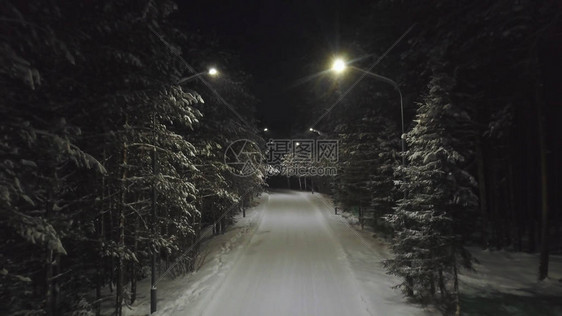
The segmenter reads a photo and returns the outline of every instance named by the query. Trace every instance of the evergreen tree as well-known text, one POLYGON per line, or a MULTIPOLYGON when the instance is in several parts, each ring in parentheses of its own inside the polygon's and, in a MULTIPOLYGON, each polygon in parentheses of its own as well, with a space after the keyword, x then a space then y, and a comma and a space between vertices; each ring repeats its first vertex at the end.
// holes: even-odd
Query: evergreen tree
POLYGON ((398 128, 393 122, 383 115, 378 115, 372 118, 372 125, 375 131, 376 138, 372 140, 373 148, 373 154, 369 157, 375 168, 369 176, 368 188, 370 195, 370 204, 374 211, 374 215, 375 219, 373 223, 375 229, 387 234, 392 234, 392 229, 387 224, 383 217, 392 212, 398 198, 399 193, 395 184, 394 171, 400 162, 399 155, 400 140, 397 132, 398 128))
MULTIPOLYGON (((187 72, 179 47, 200 47, 167 24, 166 19, 176 7, 172 1, 148 1, 142 4, 123 1, 64 3, 35 1, 25 2, 4 1, 0 7, 6 18, 0 22, 7 31, 2 39, 3 58, 0 62, 3 101, 0 109, 2 124, 0 187, 0 229, 2 233, 0 277, 2 281, 0 313, 43 313, 57 315, 69 312, 84 313, 99 312, 103 289, 107 287, 114 295, 115 314, 120 315, 124 305, 136 301, 136 281, 147 276, 146 269, 156 259, 158 266, 166 268, 173 263, 176 273, 188 271, 192 267, 195 252, 187 253, 199 235, 203 210, 214 210, 214 206, 201 203, 209 191, 207 184, 220 185, 221 207, 232 205, 248 184, 254 194, 259 191, 263 182, 259 176, 243 181, 229 178, 222 156, 224 144, 212 141, 213 132, 195 134, 203 115, 193 104, 204 102, 202 97, 190 88, 201 88, 193 84, 181 87, 175 84, 187 72), (196 167, 210 148, 207 144, 216 145, 213 160, 222 181, 201 182, 201 173, 217 174, 214 170, 196 167)), ((232 125, 225 116, 210 117, 213 126, 232 125)), ((246 101, 246 112, 250 117, 252 104, 246 101)), ((244 93, 236 92, 228 95, 232 100, 244 93)), ((214 103, 213 109, 219 109, 222 104, 214 103)), ((245 90, 240 82, 237 92, 245 90)))
POLYGON ((336 180, 338 184, 335 192, 337 200, 346 207, 358 206, 375 208, 377 217, 387 213, 394 204, 394 188, 392 172, 397 162, 396 158, 399 139, 396 130, 396 126, 381 114, 380 110, 371 110, 361 114, 360 120, 352 119, 340 125, 335 129, 340 139, 338 173, 336 180))
POLYGON ((408 144, 407 159, 408 165, 397 169, 398 178, 402 180, 399 187, 404 195, 398 202, 394 213, 386 217, 393 229, 395 234, 392 246, 395 257, 389 260, 385 264, 389 272, 403 278, 403 282, 399 285, 407 295, 416 297, 426 301, 436 299, 436 284, 440 293, 440 301, 447 309, 456 308, 458 313, 459 303, 458 280, 457 274, 459 267, 470 267, 469 253, 464 249, 463 226, 464 221, 471 217, 477 204, 477 198, 473 192, 475 182, 472 176, 462 168, 469 152, 462 151, 467 140, 466 130, 470 131, 470 118, 467 113, 451 101, 450 93, 454 87, 454 80, 444 72, 436 72, 428 87, 429 91, 418 111, 414 128, 405 136, 408 144))
POLYGON ((59 33, 59 26, 62 21, 61 6, 34 1, 23 3, 2 2, 1 12, 6 15, 2 22, 2 59, 0 63, 0 74, 3 83, 1 88, 3 101, 0 107, 2 141, 0 147, 1 164, 0 179, 0 220, 2 265, 0 299, 0 313, 45 313, 52 316, 58 313, 57 306, 63 303, 60 298, 62 289, 71 271, 61 263, 62 258, 73 253, 72 248, 63 241, 72 234, 73 226, 81 220, 81 206, 93 199, 91 193, 80 188, 82 177, 87 177, 106 174, 106 169, 79 145, 80 127, 66 117, 65 112, 69 107, 68 90, 60 91, 67 79, 64 70, 76 66, 77 39, 59 33))

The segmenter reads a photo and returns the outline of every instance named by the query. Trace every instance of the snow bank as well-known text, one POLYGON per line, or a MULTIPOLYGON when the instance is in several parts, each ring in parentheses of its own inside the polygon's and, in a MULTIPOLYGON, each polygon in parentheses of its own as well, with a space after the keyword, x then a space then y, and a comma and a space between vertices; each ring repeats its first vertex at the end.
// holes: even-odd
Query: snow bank
POLYGON ((550 256, 550 262, 549 277, 543 281, 537 281, 539 258, 537 254, 518 253, 514 252, 481 250, 477 248, 468 248, 478 262, 474 264, 475 271, 465 271, 461 272, 460 282, 462 294, 462 304, 466 315, 562 315, 562 260, 562 256, 550 256))
MULTIPOLYGON (((543 281, 537 281, 539 259, 538 254, 519 253, 503 251, 486 251, 473 247, 467 248, 476 260, 474 264, 474 271, 461 271, 460 279, 461 301, 463 315, 488 315, 492 316, 511 315, 562 315, 562 256, 550 256, 549 278, 543 281)), ((388 258, 392 255, 387 241, 377 237, 370 227, 365 226, 365 231, 360 231, 359 220, 355 214, 339 211, 339 216, 347 222, 370 246, 374 253, 382 258, 388 258)), ((356 256, 355 261, 355 270, 359 277, 367 286, 367 290, 373 294, 384 290, 373 286, 372 280, 380 281, 383 276, 373 274, 380 272, 380 269, 369 269, 362 266, 370 260, 366 257, 362 259, 356 256)), ((333 203, 327 196, 321 196, 324 203, 333 210, 333 203)), ((389 278, 385 286, 390 287, 398 283, 396 279, 389 278)), ((433 309, 426 312, 438 313, 433 309)))
MULTIPOLYGON (((200 315, 205 307, 205 302, 202 302, 202 298, 206 297, 209 292, 213 292, 220 284, 221 279, 234 261, 239 249, 248 241, 248 237, 258 227, 263 208, 267 205, 269 195, 265 192, 257 200, 257 205, 248 209, 244 219, 240 213, 235 216, 235 224, 227 229, 226 234, 218 235, 202 243, 200 257, 199 270, 176 278, 165 278, 158 285, 158 311, 151 315, 200 315)), ((148 278, 138 283, 138 299, 134 305, 123 309, 124 316, 150 315, 150 280, 148 278)))

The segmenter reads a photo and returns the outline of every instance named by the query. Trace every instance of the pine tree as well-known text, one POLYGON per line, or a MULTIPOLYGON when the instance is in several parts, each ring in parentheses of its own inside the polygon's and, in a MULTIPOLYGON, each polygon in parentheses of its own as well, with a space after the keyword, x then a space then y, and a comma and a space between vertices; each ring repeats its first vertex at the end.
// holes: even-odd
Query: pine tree
POLYGON ((185 139, 202 115, 190 105, 201 101, 201 96, 174 85, 182 71, 181 60, 150 31, 147 24, 152 24, 159 33, 167 34, 156 22, 172 12, 172 2, 149 3, 130 11, 125 0, 106 4, 83 3, 59 5, 34 1, 28 3, 3 3, 3 8, 15 17, 8 22, 11 36, 3 39, 9 58, 2 60, 2 76, 6 91, 2 109, 3 131, 2 155, 6 166, 0 175, 2 180, 2 256, 6 258, 2 277, 7 291, 1 290, 2 301, 11 304, 0 308, 7 311, 43 311, 51 315, 73 310, 85 311, 94 309, 90 302, 99 301, 102 286, 116 284, 116 313, 120 314, 122 304, 134 301, 136 279, 143 277, 142 271, 154 251, 162 252, 167 260, 173 260, 194 240, 197 211, 195 204, 197 190, 185 175, 186 170, 195 170, 191 161, 197 150, 185 139), (151 220, 150 209, 154 186, 158 194, 157 207, 161 212, 156 220, 151 220), (153 171, 151 153, 157 151, 157 172, 153 171), (88 297, 94 283, 98 298, 88 297))
POLYGON ((336 128, 340 139, 338 171, 335 184, 334 192, 337 201, 347 208, 358 207, 373 209, 375 220, 371 223, 379 230, 388 232, 388 228, 381 219, 385 214, 391 212, 396 200, 396 191, 393 180, 393 171, 397 164, 397 151, 399 143, 396 127, 387 117, 383 115, 381 110, 367 110, 360 120, 347 120, 336 128))
POLYGON ((345 208, 362 207, 367 207, 370 203, 369 185, 370 181, 370 175, 373 174, 376 167, 372 162, 373 157, 377 155, 374 140, 377 135, 371 132, 370 116, 366 115, 359 121, 343 123, 335 129, 340 138, 338 171, 337 178, 336 200, 345 208))
MULTIPOLYGON (((94 157, 77 144, 82 129, 64 115, 68 99, 52 97, 66 78, 62 77, 63 70, 76 65, 76 39, 66 37, 57 30, 62 19, 59 6, 33 1, 24 3, 2 2, 1 9, 6 18, 2 21, 4 30, 2 40, 3 57, 0 63, 0 74, 2 78, 2 105, 0 109, 2 137, 0 153, 2 157, 0 176, 0 218, 2 268, 1 313, 11 313, 17 311, 30 314, 42 312, 51 315, 59 314, 62 294, 61 290, 71 270, 61 264, 61 259, 73 251, 63 240, 71 235, 73 224, 81 217, 80 206, 91 200, 90 192, 79 189, 81 178, 105 174, 106 170, 94 157)), ((59 96, 67 95, 67 90, 59 96)))
POLYGON ((463 221, 470 217, 477 204, 477 199, 473 191, 475 182, 471 175, 462 168, 468 153, 460 150, 467 140, 466 132, 470 130, 470 116, 452 101, 450 95, 454 85, 454 80, 444 72, 437 72, 429 84, 429 91, 418 111, 414 128, 405 136, 408 144, 407 159, 408 165, 397 169, 398 178, 401 179, 400 188, 404 195, 398 202, 394 213, 386 217, 395 233, 392 247, 395 257, 389 260, 385 264, 389 272, 403 278, 403 282, 398 285, 407 294, 426 301, 436 299, 436 284, 440 293, 438 301, 444 304, 447 309, 459 307, 458 279, 457 274, 459 267, 470 267, 469 253, 463 248, 463 221))
POLYGON ((384 216, 393 212, 399 193, 395 184, 394 171, 399 165, 399 154, 400 140, 397 132, 398 128, 391 120, 381 115, 376 115, 371 122, 376 138, 372 140, 373 153, 370 157, 370 163, 375 166, 374 170, 369 176, 368 189, 370 193, 370 205, 373 209, 375 219, 373 223, 375 229, 386 234, 391 234, 392 230, 384 220, 384 216))

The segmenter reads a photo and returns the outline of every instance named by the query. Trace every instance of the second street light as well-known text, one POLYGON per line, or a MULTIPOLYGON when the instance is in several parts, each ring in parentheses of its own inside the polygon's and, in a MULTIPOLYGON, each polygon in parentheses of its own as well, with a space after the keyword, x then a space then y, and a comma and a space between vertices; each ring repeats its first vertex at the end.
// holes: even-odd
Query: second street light
POLYGON ((401 123, 401 147, 402 165, 405 166, 405 155, 404 157, 405 149, 405 144, 404 135, 405 131, 404 120, 404 115, 403 98, 402 93, 398 84, 393 80, 384 76, 373 73, 355 66, 348 65, 343 59, 339 58, 334 60, 331 70, 339 74, 343 72, 346 68, 350 68, 357 71, 381 81, 385 82, 391 85, 398 91, 400 99, 401 123))
POLYGON ((208 70, 209 71, 200 72, 190 76, 180 79, 177 83, 178 85, 195 78, 203 75, 207 74, 211 76, 216 76, 219 74, 217 69, 213 67, 208 70))

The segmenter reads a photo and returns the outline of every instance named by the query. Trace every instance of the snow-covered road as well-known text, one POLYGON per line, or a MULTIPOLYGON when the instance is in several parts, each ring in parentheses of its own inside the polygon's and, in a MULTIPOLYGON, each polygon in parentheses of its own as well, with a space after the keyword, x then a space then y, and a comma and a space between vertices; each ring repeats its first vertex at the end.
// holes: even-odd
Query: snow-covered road
MULTIPOLYGON (((381 262, 390 255, 384 241, 372 237, 373 233, 350 226, 348 222, 356 222, 349 213, 334 215, 330 198, 317 193, 289 191, 277 191, 261 195, 247 212, 247 217, 235 216, 236 223, 223 235, 216 236, 203 242, 197 271, 177 278, 166 278, 158 286, 158 310, 153 316, 183 316, 188 315, 219 316, 242 315, 246 316, 295 315, 317 316, 340 315, 412 316, 441 315, 432 307, 423 308, 405 301, 400 292, 391 288, 400 280, 386 274, 381 262)), ((560 304, 556 303, 562 292, 562 257, 551 256, 550 279, 537 283, 535 274, 539 255, 470 249, 482 264, 474 264, 478 272, 462 271, 460 280, 464 314, 473 315, 560 315, 560 304)), ((139 282, 138 298, 135 304, 124 309, 124 316, 148 315, 150 303, 150 279, 139 282)), ((109 307, 104 315, 111 315, 109 307)))
POLYGON ((362 294, 351 271, 344 251, 331 228, 325 215, 312 201, 314 195, 301 193, 287 192, 272 195, 258 228, 225 279, 223 284, 217 293, 212 293, 213 297, 205 314, 214 315, 368 315, 367 307, 361 299, 362 294))
POLYGON ((425 311, 405 303, 400 294, 391 288, 397 281, 386 275, 380 263, 385 257, 384 249, 377 249, 375 240, 349 226, 344 218, 334 214, 329 200, 321 195, 308 192, 278 191, 272 193, 244 219, 240 219, 236 226, 224 236, 217 237, 222 246, 210 245, 210 257, 202 268, 187 279, 183 289, 178 288, 182 284, 170 285, 169 293, 175 292, 175 297, 166 300, 157 315, 240 315, 248 316, 261 315, 317 315, 321 316, 336 315, 424 315, 425 311))

